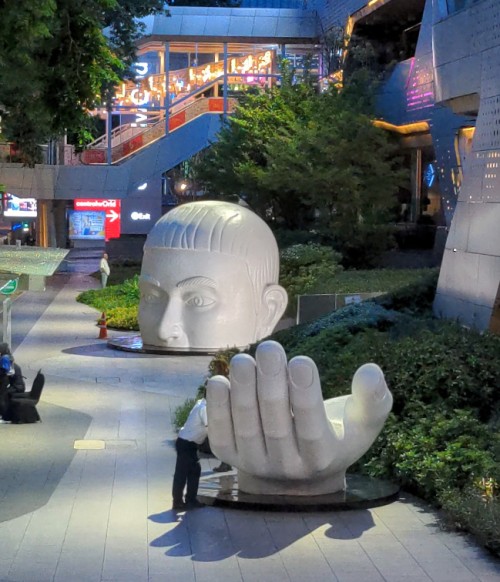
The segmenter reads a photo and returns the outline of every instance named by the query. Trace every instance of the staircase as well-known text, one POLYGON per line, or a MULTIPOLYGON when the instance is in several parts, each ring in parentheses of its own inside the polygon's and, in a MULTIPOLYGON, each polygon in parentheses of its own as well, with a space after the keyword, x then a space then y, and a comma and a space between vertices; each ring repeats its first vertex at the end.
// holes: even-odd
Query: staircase
MULTIPOLYGON (((110 152, 108 152, 108 138, 105 134, 93 142, 80 154, 78 162, 85 165, 112 164, 123 163, 126 159, 200 117, 207 115, 220 115, 224 113, 224 97, 204 97, 203 93, 212 88, 221 80, 217 79, 185 97, 170 109, 168 120, 168 132, 167 132, 164 112, 159 112, 153 119, 149 117, 150 123, 145 127, 139 127, 135 124, 130 123, 124 124, 114 129, 111 133, 111 145, 110 152), (107 160, 109 153, 111 160, 107 160)), ((227 113, 232 113, 238 101, 230 97, 227 101, 227 113)), ((194 150, 191 155, 198 153, 194 150)), ((165 168, 166 171, 171 168, 165 168)))

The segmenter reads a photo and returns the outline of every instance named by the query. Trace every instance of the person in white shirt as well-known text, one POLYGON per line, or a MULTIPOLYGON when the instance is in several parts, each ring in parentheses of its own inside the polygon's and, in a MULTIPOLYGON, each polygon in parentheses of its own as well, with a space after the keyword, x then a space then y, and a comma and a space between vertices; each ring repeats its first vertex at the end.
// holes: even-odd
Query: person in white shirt
POLYGON ((196 402, 190 413, 186 422, 179 432, 176 444, 177 457, 172 489, 173 510, 192 509, 205 506, 197 500, 197 495, 201 470, 198 455, 198 447, 206 438, 208 434, 208 427, 206 404, 206 399, 202 398, 196 402), (185 499, 183 499, 185 487, 186 489, 185 499))
POLYGON ((110 269, 108 261, 108 255, 107 253, 103 253, 100 263, 100 267, 101 279, 102 288, 106 288, 108 278, 110 274, 110 269))

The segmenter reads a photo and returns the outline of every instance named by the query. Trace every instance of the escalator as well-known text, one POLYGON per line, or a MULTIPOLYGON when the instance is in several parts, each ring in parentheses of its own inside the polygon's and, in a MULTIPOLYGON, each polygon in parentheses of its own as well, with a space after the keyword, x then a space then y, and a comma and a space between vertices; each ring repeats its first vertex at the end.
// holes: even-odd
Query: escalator
MULTIPOLYGON (((116 90, 114 114, 118 113, 125 122, 99 138, 80 153, 75 154, 70 145, 64 149, 64 165, 41 165, 34 168, 22 168, 16 180, 28 186, 22 191, 25 197, 68 200, 78 198, 114 199, 137 198, 144 200, 162 191, 162 179, 166 172, 198 153, 216 140, 225 116, 233 111, 237 103, 237 98, 218 96, 224 81, 228 84, 250 85, 263 88, 274 82, 274 51, 267 50, 260 53, 229 58, 227 76, 222 75, 224 65, 220 60, 189 68, 170 71, 168 93, 172 100, 166 116, 163 104, 166 98, 165 74, 153 74, 134 83, 124 84, 116 90), (146 117, 145 123, 138 123, 136 117, 146 117)), ((106 115, 109 124, 111 116, 106 115)))
MULTIPOLYGON (((160 181, 164 173, 188 159, 214 142, 222 124, 224 103, 224 99, 219 97, 201 97, 174 113, 168 118, 169 130, 167 134, 165 116, 159 118, 155 123, 120 140, 118 136, 125 133, 127 129, 123 128, 112 136, 111 147, 108 154, 107 142, 103 140, 81 153, 78 163, 59 167, 58 178, 55 187, 56 197, 66 197, 65 193, 70 189, 77 196, 105 198, 115 198, 118 191, 121 197, 134 196, 142 183, 160 181), (112 163, 107 163, 110 155, 112 163)), ((227 99, 227 112, 231 112, 237 103, 237 99, 227 99)))
POLYGON ((89 165, 100 164, 112 164, 123 163, 126 159, 139 151, 164 138, 169 134, 190 123, 199 117, 206 115, 215 115, 219 116, 224 113, 224 106, 226 106, 227 113, 231 113, 236 104, 236 99, 228 99, 225 105, 222 97, 205 97, 221 81, 218 79, 187 95, 172 106, 169 111, 168 121, 165 120, 165 111, 149 113, 145 109, 137 108, 137 113, 144 112, 142 116, 147 123, 141 126, 137 123, 125 123, 113 129, 110 136, 111 147, 109 149, 107 135, 103 135, 88 146, 80 155, 76 164, 80 163, 89 165))

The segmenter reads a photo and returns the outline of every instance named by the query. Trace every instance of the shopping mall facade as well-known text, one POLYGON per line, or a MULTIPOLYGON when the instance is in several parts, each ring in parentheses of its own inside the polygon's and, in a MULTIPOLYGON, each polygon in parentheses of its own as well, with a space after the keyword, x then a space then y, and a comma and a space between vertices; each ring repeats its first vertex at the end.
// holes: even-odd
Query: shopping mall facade
POLYGON ((0 181, 12 196, 9 205, 21 210, 36 201, 37 242, 45 246, 97 243, 116 237, 143 237, 165 210, 167 172, 209 145, 246 85, 271 86, 279 77, 278 60, 286 56, 299 71, 307 58, 320 79, 332 74, 323 44, 330 31, 341 29, 371 43, 385 78, 378 100, 377 123, 397 135, 411 176, 411 187, 400 193, 401 225, 406 230, 417 224, 433 225, 444 237, 448 232, 435 311, 481 329, 494 328, 500 272, 500 229, 496 228, 500 197, 500 179, 497 175, 500 152, 500 2, 491 0, 245 0, 239 9, 170 7, 170 14, 144 18, 145 33, 138 45, 137 80, 117 88, 113 112, 94 112, 103 118, 103 135, 79 155, 69 145, 47 152, 47 163, 28 169, 16 163, 9 144, 0 145, 0 181))

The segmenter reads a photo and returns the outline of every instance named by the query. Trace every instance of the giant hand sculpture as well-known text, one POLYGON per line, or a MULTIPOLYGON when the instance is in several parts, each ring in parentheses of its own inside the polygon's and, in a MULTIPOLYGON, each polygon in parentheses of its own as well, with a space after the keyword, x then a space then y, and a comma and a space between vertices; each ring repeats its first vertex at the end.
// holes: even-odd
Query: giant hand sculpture
POLYGON ((219 375, 208 380, 207 401, 209 439, 212 449, 218 458, 238 468, 238 486, 241 491, 254 494, 299 495, 318 495, 331 493, 345 489, 345 470, 365 453, 378 435, 392 407, 392 396, 387 387, 382 370, 375 364, 366 364, 358 369, 353 378, 351 395, 323 401, 317 367, 311 359, 305 356, 294 357, 288 364, 285 352, 281 345, 273 341, 265 341, 258 346, 255 359, 246 354, 239 354, 231 359, 229 380, 219 375))

